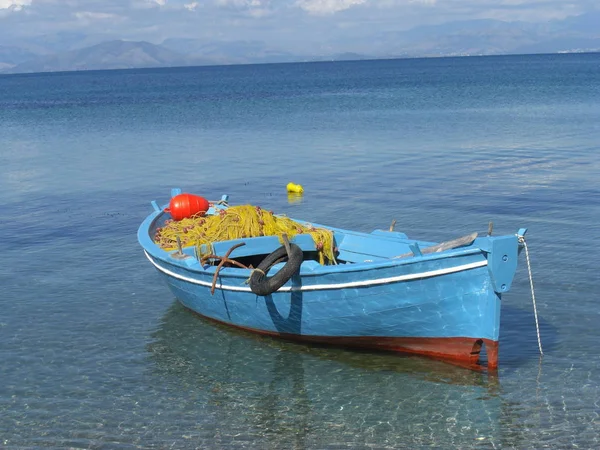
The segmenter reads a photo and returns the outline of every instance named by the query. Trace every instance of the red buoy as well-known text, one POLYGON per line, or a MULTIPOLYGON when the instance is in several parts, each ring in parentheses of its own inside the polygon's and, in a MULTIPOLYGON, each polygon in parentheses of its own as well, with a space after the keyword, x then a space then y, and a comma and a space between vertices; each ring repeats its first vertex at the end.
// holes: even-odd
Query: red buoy
POLYGON ((182 193, 172 198, 167 209, 165 211, 170 213, 173 219, 177 221, 196 215, 203 215, 209 208, 209 202, 204 198, 197 195, 186 193, 182 193))

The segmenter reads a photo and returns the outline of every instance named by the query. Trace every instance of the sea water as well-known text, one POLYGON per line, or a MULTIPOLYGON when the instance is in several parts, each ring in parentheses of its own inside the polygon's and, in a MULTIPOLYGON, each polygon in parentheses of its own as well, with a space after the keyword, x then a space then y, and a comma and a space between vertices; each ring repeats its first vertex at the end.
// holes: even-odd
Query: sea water
POLYGON ((423 448, 598 448, 600 431, 600 292, 598 272, 600 227, 600 54, 579 54, 287 64, 17 75, 0 76, 0 227, 2 243, 0 270, 0 448, 423 448), (511 291, 503 296, 499 369, 497 374, 478 373, 429 359, 288 343, 236 331, 201 319, 179 305, 144 256, 136 240, 136 228, 151 210, 150 200, 167 203, 172 186, 215 200, 228 193, 232 203, 249 203, 309 221, 365 231, 385 229, 396 219, 396 230, 422 240, 443 241, 494 226, 494 234, 509 234, 526 227, 544 357, 539 355, 531 292, 524 253, 511 291), (304 197, 287 197, 287 182, 303 184, 304 197))

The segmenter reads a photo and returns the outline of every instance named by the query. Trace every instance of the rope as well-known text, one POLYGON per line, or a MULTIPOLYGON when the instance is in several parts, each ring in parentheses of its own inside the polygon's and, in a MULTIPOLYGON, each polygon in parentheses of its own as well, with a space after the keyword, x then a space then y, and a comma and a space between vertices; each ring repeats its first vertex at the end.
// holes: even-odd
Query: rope
POLYGON ((519 236, 519 243, 522 243, 524 245, 529 276, 530 285, 531 291, 534 310, 534 314, 536 326, 537 337, 539 350, 541 355, 543 355, 543 353, 540 335, 538 317, 536 302, 535 297, 532 273, 529 254, 528 250, 527 243, 524 236, 519 236))
POLYGON ((257 268, 253 268, 255 269, 252 269, 250 276, 245 280, 244 284, 249 284, 251 279, 254 272, 258 272, 262 274, 264 276, 266 276, 266 273, 262 270, 257 268))

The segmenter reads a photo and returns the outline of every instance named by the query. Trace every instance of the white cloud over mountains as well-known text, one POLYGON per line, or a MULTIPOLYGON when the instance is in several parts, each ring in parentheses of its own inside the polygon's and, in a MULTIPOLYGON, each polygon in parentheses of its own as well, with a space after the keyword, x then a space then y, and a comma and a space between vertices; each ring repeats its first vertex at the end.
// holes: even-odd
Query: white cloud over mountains
POLYGON ((435 7, 436 10, 444 12, 459 11, 481 11, 499 9, 511 10, 515 12, 526 9, 533 9, 544 10, 555 9, 562 10, 569 9, 581 11, 598 8, 596 0, 575 0, 567 2, 560 0, 205 0, 201 1, 179 0, 29 0, 0 0, 0 9, 22 10, 26 7, 33 9, 53 6, 56 9, 86 10, 121 9, 125 11, 138 9, 144 6, 155 6, 167 7, 172 10, 218 9, 239 10, 260 9, 274 11, 296 10, 311 14, 331 14, 361 6, 363 11, 374 10, 386 10, 394 15, 394 11, 416 9, 424 6, 435 7))
POLYGON ((357 39, 369 32, 393 32, 421 25, 436 24, 459 20, 486 19, 540 22, 561 18, 599 9, 598 0, 468 0, 0 0, 0 45, 7 45, 15 38, 63 32, 75 32, 121 39, 147 40, 156 44, 169 37, 229 40, 263 40, 275 43, 282 41, 295 43, 299 47, 313 41, 316 45, 334 38, 340 41, 357 39))

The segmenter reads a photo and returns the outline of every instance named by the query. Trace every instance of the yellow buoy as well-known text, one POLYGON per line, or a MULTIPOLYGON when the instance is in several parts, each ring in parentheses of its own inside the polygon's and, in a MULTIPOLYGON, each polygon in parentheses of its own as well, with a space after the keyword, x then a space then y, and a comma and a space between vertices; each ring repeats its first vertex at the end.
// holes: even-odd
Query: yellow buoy
POLYGON ((287 192, 294 193, 303 193, 304 189, 303 189, 302 185, 293 183, 294 182, 291 182, 287 184, 287 192))

